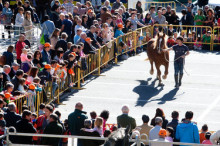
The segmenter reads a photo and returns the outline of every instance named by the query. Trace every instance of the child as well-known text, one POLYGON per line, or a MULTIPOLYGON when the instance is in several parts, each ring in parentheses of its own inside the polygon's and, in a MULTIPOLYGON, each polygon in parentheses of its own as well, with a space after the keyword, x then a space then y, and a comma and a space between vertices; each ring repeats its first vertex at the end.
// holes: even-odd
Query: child
POLYGON ((170 142, 173 142, 174 135, 174 131, 172 127, 168 127, 166 128, 167 136, 164 138, 170 142))
POLYGON ((68 84, 71 88, 73 85, 71 78, 72 80, 72 78, 75 74, 73 70, 74 65, 75 63, 76 53, 72 52, 72 53, 68 55, 68 64, 66 68, 67 68, 68 76, 68 84))
POLYGON ((200 137, 200 143, 202 143, 206 138, 205 139, 205 134, 208 130, 208 128, 207 124, 204 124, 202 127, 200 135, 199 133, 200 137))
POLYGON ((28 51, 25 47, 22 51, 21 58, 21 63, 22 61, 21 66, 21 68, 24 72, 25 73, 29 71, 30 67, 29 63, 30 61, 27 56, 28 55, 28 51))
POLYGON ((189 49, 193 49, 194 47, 194 43, 193 45, 194 40, 192 36, 192 33, 190 31, 188 34, 187 43, 188 41, 187 45, 189 49))
POLYGON ((20 79, 19 80, 18 91, 19 91, 23 94, 27 93, 26 92, 25 89, 24 85, 25 87, 25 81, 27 81, 23 78, 22 78, 20 79))
POLYGON ((65 80, 67 76, 67 68, 66 70, 67 64, 63 63, 61 65, 60 74, 59 75, 61 76, 59 76, 61 80, 61 88, 63 88, 65 83, 65 80))
POLYGON ((203 141, 202 144, 212 145, 211 140, 210 142, 211 133, 210 132, 206 132, 205 135, 205 139, 207 139, 203 141))
POLYGON ((33 82, 36 88, 35 91, 37 92, 41 92, 42 90, 42 85, 40 85, 40 83, 41 79, 39 77, 35 77, 33 80, 33 82))
MULTIPOLYGON (((203 34, 202 41, 204 43, 210 43, 211 41, 211 31, 208 31, 204 36, 203 34)), ((205 50, 210 50, 210 44, 203 44, 202 48, 205 50)))
POLYGON ((197 50, 201 50, 202 48, 202 46, 201 37, 197 37, 199 38, 196 38, 194 45, 194 49, 197 50))
POLYGON ((178 33, 176 32, 174 32, 174 37, 173 38, 175 42, 176 42, 178 35, 178 33))
POLYGON ((37 126, 36 122, 37 120, 37 114, 36 113, 32 113, 31 118, 33 125, 36 129, 37 126))
POLYGON ((150 41, 151 37, 150 36, 150 32, 146 32, 146 36, 145 40, 146 42, 150 41))
POLYGON ((172 36, 169 36, 167 43, 168 48, 169 47, 172 47, 175 43, 175 41, 172 36))
POLYGON ((29 86, 29 90, 27 91, 28 93, 28 107, 30 107, 30 111, 33 112, 35 112, 35 100, 36 96, 35 89, 35 85, 34 84, 30 84, 29 86))
POLYGON ((174 25, 170 24, 168 30, 168 36, 173 36, 173 35, 175 31, 174 32, 173 26, 174 25))
POLYGON ((92 111, 91 113, 90 111, 90 115, 92 123, 92 128, 94 128, 95 119, 97 118, 97 115, 95 111, 92 111))
POLYGON ((39 108, 40 108, 38 115, 40 115, 38 116, 44 115, 45 111, 44 113, 45 108, 45 104, 43 103, 41 103, 39 108))
POLYGON ((27 80, 28 76, 28 74, 26 73, 24 73, 23 77, 25 80, 25 85, 30 85, 31 83, 31 82, 27 80))
POLYGON ((103 123, 103 119, 101 117, 97 117, 95 121, 95 127, 92 129, 84 129, 84 131, 90 132, 94 132, 95 131, 99 133, 102 138, 103 136, 103 127, 102 129, 103 123))
POLYGON ((68 42, 67 44, 67 48, 68 50, 71 49, 72 44, 73 46, 72 42, 68 42))

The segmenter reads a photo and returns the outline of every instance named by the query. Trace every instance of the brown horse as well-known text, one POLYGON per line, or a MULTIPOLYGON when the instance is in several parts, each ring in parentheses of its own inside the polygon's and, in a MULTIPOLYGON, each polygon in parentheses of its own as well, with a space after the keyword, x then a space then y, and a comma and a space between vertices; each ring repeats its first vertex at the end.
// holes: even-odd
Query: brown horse
POLYGON ((165 66, 165 71, 163 77, 163 79, 166 79, 168 74, 169 60, 169 52, 163 52, 163 49, 167 49, 167 38, 165 33, 158 33, 155 39, 152 39, 148 42, 147 47, 147 53, 151 66, 150 74, 152 75, 154 74, 154 70, 153 66, 154 62, 157 70, 157 78, 159 81, 159 86, 163 86, 163 85, 162 81, 161 76, 160 66, 163 65, 165 66))

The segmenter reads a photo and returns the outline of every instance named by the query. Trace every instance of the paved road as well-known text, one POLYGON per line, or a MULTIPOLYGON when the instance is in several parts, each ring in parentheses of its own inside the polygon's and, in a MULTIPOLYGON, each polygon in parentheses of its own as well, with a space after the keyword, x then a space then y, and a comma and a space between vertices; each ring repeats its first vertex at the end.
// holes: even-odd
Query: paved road
MULTIPOLYGON (((183 86, 178 90, 174 89, 173 68, 173 63, 170 63, 169 74, 167 80, 164 81, 165 85, 163 88, 157 86, 158 82, 154 80, 156 75, 152 76, 149 73, 150 66, 148 61, 144 61, 147 57, 145 53, 132 57, 102 74, 103 76, 98 77, 91 80, 84 86, 86 89, 78 91, 67 97, 63 102, 66 105, 59 105, 58 109, 62 114, 62 119, 67 118, 69 113, 73 111, 76 102, 81 101, 84 103, 84 110, 88 112, 95 111, 99 114, 103 110, 105 109, 110 111, 110 117, 107 123, 116 123, 116 118, 121 112, 121 106, 127 103, 130 107, 130 115, 136 118, 138 126, 141 122, 141 118, 142 114, 146 114, 153 118, 156 108, 162 108, 164 111, 167 119, 171 120, 171 113, 174 109, 180 112, 180 118, 183 118, 186 111, 191 110, 194 112, 194 121, 198 122, 199 128, 206 123, 209 125, 210 130, 217 130, 220 126, 220 115, 219 117, 220 109, 219 105, 220 103, 220 78, 219 74, 220 70, 219 66, 220 64, 220 58, 218 53, 213 53, 197 52, 191 51, 191 55, 186 58, 186 70, 189 74, 189 77, 185 74, 183 78, 183 86)), ((173 61, 173 52, 171 52, 170 57, 173 61)))

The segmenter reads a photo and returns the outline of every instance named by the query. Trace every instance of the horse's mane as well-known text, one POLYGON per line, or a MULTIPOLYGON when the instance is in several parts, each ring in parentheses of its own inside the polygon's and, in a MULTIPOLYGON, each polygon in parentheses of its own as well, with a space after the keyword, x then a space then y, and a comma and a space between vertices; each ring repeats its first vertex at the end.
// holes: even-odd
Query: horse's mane
POLYGON ((159 38, 162 37, 163 39, 161 47, 163 49, 167 49, 168 47, 167 46, 167 42, 168 38, 166 34, 162 33, 158 33, 155 38, 154 41, 153 45, 155 50, 158 46, 158 44, 159 38), (159 36, 160 36, 160 37, 159 37, 159 36))

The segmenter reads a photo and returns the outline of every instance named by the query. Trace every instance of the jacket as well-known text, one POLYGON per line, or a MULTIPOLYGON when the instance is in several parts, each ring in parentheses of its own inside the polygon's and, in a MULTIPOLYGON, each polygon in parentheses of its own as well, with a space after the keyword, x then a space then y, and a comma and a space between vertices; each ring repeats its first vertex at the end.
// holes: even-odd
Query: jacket
POLYGON ((188 123, 184 122, 179 124, 178 125, 176 131, 176 139, 180 140, 180 142, 193 143, 198 143, 198 144, 200 143, 199 132, 197 125, 191 122, 188 123))
POLYGON ((58 50, 58 48, 62 48, 65 53, 67 50, 67 41, 62 39, 58 41, 57 42, 55 48, 55 50, 58 50))
POLYGON ((97 41, 96 38, 95 38, 93 33, 89 31, 87 34, 87 37, 91 38, 92 42, 92 45, 96 48, 98 49, 100 47, 97 45, 97 41))
POLYGON ((80 129, 84 127, 84 123, 85 119, 89 118, 86 115, 86 113, 77 109, 75 109, 75 111, 71 113, 68 117, 68 123, 69 129, 71 133, 71 135, 79 135, 80 133, 80 129))
POLYGON ((14 61, 14 57, 12 53, 11 52, 7 52, 7 51, 3 53, 3 56, 7 57, 6 58, 6 65, 12 66, 12 64, 14 61))
POLYGON ((21 59, 20 58, 22 51, 22 50, 25 46, 26 45, 25 42, 20 42, 19 40, 16 44, 16 48, 15 46, 16 49, 17 59, 21 59))
POLYGON ((5 114, 4 112, 4 118, 6 122, 6 127, 10 127, 11 126, 15 127, 17 121, 21 120, 21 116, 15 113, 16 112, 11 112, 7 110, 5 114))
POLYGON ((120 127, 125 128, 129 125, 131 126, 131 129, 129 130, 133 130, 136 126, 136 120, 133 118, 129 116, 127 115, 129 114, 123 114, 117 117, 117 122, 119 129, 120 127))
POLYGON ((84 43, 84 47, 83 51, 86 55, 89 54, 95 54, 95 49, 96 49, 91 43, 91 45, 86 42, 84 43))
MULTIPOLYGON (((84 139, 82 140, 83 146, 98 146, 103 144, 104 142, 105 141, 97 140, 90 140, 84 139)), ((97 131, 91 132, 87 132, 83 130, 80 130, 80 135, 83 136, 99 137, 100 137, 99 133, 97 131)))
POLYGON ((212 143, 212 144, 216 144, 214 145, 218 144, 216 143, 220 141, 220 130, 216 131, 215 133, 211 135, 210 140, 212 143))
POLYGON ((5 86, 7 81, 11 81, 10 76, 8 75, 4 72, 2 72, 3 78, 2 82, 3 86, 4 88, 5 86))
MULTIPOLYGON (((57 123, 59 122, 54 121, 54 122, 49 123, 44 130, 43 134, 54 134, 61 135, 63 133, 63 129, 61 125, 62 124, 57 123)), ((43 137, 42 139, 42 143, 43 145, 47 145, 58 146, 59 144, 60 138, 55 138, 43 137)))
POLYGON ((14 92, 17 90, 18 90, 19 82, 19 80, 15 75, 12 80, 12 84, 14 85, 13 93, 14 92))
POLYGON ((172 127, 174 129, 174 133, 175 133, 177 125, 179 124, 179 121, 176 119, 172 119, 172 121, 168 123, 166 127, 172 127))
POLYGON ((15 72, 13 68, 11 68, 11 70, 9 74, 9 75, 12 80, 15 75, 16 73, 16 70, 15 72))
POLYGON ((48 73, 46 69, 42 69, 44 70, 42 71, 38 74, 38 76, 41 80, 40 84, 43 85, 45 85, 47 81, 52 81, 52 77, 49 71, 48 73))
MULTIPOLYGON (((35 133, 37 132, 32 123, 30 122, 26 119, 22 119, 18 121, 15 126, 17 132, 24 133, 35 133)), ((16 139, 15 137, 16 142, 14 143, 23 144, 33 144, 33 141, 32 137, 26 136, 16 136, 16 139)))
POLYGON ((41 53, 42 53, 42 60, 43 64, 45 62, 48 64, 50 64, 51 58, 50 53, 45 51, 44 49, 41 53))
MULTIPOLYGON (((168 120, 163 117, 161 117, 163 120, 162 128, 165 129, 166 129, 166 125, 167 127, 168 120)), ((155 120, 155 116, 151 121, 151 125, 154 126, 156 125, 155 120)))

